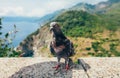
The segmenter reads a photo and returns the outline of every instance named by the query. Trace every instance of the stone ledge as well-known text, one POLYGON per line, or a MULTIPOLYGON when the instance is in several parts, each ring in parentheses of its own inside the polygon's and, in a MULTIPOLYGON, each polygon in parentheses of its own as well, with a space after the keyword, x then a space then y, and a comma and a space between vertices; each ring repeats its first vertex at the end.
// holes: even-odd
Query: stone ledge
POLYGON ((72 69, 67 72, 64 71, 64 67, 63 60, 61 61, 62 65, 60 69, 56 71, 51 67, 55 66, 57 64, 56 59, 57 58, 46 58, 37 57, 33 58, 0 58, 0 78, 31 78, 120 78, 120 58, 115 57, 111 58, 99 58, 95 57, 87 58, 80 58, 81 62, 82 62, 83 66, 80 64, 74 64, 74 65, 73 69, 72 69), (86 71, 84 70, 86 69, 86 71), (85 66, 85 69, 84 68, 85 66))
MULTIPOLYGON (((119 57, 105 58, 99 58, 93 57, 95 58, 84 58, 82 59, 86 62, 85 63, 89 64, 90 68, 91 69, 87 70, 87 72, 90 78, 120 78, 120 58, 119 57)), ((86 65, 85 68, 87 68, 86 65)))

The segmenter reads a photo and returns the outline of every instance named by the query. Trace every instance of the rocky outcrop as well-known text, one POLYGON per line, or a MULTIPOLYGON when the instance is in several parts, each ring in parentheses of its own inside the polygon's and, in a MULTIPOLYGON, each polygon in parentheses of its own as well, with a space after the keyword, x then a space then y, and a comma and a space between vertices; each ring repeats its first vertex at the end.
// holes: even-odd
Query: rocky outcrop
MULTIPOLYGON (((40 54, 41 52, 43 56, 44 54, 42 50, 43 49, 48 49, 47 46, 48 48, 51 37, 49 30, 49 27, 45 26, 42 27, 35 32, 30 35, 22 42, 20 44, 17 49, 17 50, 21 50, 23 53, 20 55, 24 57, 33 56, 33 55, 36 56, 40 56, 40 54)), ((45 55, 48 56, 48 55, 49 54, 45 55)))
POLYGON ((61 64, 61 68, 59 68, 56 72, 52 67, 56 65, 57 64, 56 59, 57 58, 49 58, 37 57, 35 58, 0 58, 0 76, 1 76, 0 78, 32 78, 120 78, 120 58, 115 57, 111 58, 95 58, 97 57, 89 58, 78 58, 80 59, 79 64, 73 64, 73 68, 69 70, 66 72, 64 68, 64 60, 62 60, 61 64))

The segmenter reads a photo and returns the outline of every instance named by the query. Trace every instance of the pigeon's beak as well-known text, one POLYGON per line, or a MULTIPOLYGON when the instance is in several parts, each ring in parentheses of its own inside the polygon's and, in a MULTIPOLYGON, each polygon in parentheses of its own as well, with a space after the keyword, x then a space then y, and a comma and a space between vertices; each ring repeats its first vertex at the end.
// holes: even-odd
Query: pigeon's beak
POLYGON ((53 28, 53 26, 50 26, 50 32, 52 32, 53 28))

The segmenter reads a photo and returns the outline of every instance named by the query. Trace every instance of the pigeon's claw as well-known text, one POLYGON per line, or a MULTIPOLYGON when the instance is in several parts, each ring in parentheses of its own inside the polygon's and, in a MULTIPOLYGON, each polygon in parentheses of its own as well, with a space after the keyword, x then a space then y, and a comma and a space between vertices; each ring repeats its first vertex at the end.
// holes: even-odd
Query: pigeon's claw
POLYGON ((65 68, 65 69, 67 72, 70 68, 68 64, 67 64, 65 68))
POLYGON ((61 65, 58 65, 52 68, 55 68, 55 70, 58 70, 60 66, 61 65))

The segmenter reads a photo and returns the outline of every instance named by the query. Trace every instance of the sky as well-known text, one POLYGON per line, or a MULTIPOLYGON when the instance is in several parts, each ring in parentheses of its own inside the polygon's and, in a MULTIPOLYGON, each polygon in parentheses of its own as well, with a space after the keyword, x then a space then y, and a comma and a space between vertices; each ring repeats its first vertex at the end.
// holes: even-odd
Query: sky
POLYGON ((91 4, 95 4, 102 1, 108 1, 106 0, 0 0, 0 17, 3 16, 20 16, 35 17, 41 17, 45 15, 53 12, 57 10, 68 8, 80 2, 90 3, 91 4))

